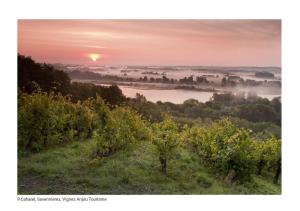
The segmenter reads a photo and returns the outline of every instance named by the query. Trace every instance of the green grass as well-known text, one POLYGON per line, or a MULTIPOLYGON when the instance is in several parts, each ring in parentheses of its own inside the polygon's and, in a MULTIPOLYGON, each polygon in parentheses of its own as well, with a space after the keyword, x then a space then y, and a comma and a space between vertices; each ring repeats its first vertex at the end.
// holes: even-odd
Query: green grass
POLYGON ((51 149, 40 153, 25 155, 20 155, 18 159, 18 193, 21 194, 281 194, 281 186, 272 184, 272 180, 257 176, 253 177, 253 181, 242 185, 234 184, 230 186, 224 184, 222 180, 218 178, 208 169, 202 165, 198 157, 184 149, 180 148, 172 159, 168 163, 167 175, 161 174, 157 153, 153 145, 146 142, 141 142, 130 146, 106 158, 90 160, 89 153, 91 145, 91 141, 84 142, 76 142, 61 148, 51 149))

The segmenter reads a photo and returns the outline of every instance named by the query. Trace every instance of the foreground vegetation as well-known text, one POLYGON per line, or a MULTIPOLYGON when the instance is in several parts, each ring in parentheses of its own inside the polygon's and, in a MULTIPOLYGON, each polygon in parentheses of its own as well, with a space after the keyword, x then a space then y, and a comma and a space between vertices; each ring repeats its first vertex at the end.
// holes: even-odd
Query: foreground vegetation
MULTIPOLYGON (((238 127, 226 118, 205 127, 195 126, 191 127, 187 125, 181 126, 174 121, 170 116, 165 116, 163 121, 158 123, 151 123, 143 119, 140 115, 130 108, 121 106, 111 109, 106 105, 100 97, 75 104, 65 97, 52 93, 48 94, 39 91, 30 95, 21 92, 19 98, 18 139, 19 159, 19 178, 21 182, 24 176, 33 177, 32 173, 39 177, 44 176, 49 177, 54 172, 55 178, 75 179, 77 175, 71 176, 74 162, 81 165, 80 170, 89 169, 91 164, 100 168, 104 160, 111 160, 122 151, 129 153, 129 149, 134 151, 143 146, 147 152, 151 150, 151 163, 140 163, 140 169, 148 168, 147 165, 160 166, 161 174, 157 169, 153 169, 154 173, 167 178, 175 173, 171 163, 176 166, 183 154, 191 159, 187 164, 199 166, 202 170, 192 167, 187 169, 193 174, 209 173, 214 176, 219 183, 223 183, 229 186, 252 184, 257 175, 266 179, 272 177, 275 185, 280 183, 279 179, 281 167, 281 141, 275 137, 265 140, 251 140, 250 135, 251 131, 238 127), (71 154, 62 155, 66 160, 60 158, 56 152, 60 147, 64 147, 63 153, 70 152, 71 154), (74 147, 79 147, 77 154, 72 157, 74 147), (47 155, 42 162, 38 161, 42 155, 47 155), (62 163, 70 166, 61 168, 62 163), (51 155, 56 160, 51 161, 51 155)), ((94 183, 88 180, 82 183, 94 183)), ((144 152, 139 157, 147 156, 144 152)), ((201 193, 202 189, 194 191, 201 193)), ((185 170, 180 168, 184 174, 185 170)))
MULTIPOLYGON (((121 93, 112 96, 111 90, 119 89, 105 89, 88 98, 75 94, 76 98, 70 93, 83 93, 78 83, 77 89, 59 90, 65 88, 58 85, 55 80, 49 82, 50 86, 41 87, 39 81, 23 81, 19 84, 18 105, 18 192, 29 194, 143 194, 281 194, 281 143, 280 136, 269 133, 263 135, 249 129, 249 125, 264 124, 241 120, 248 127, 241 127, 231 118, 220 116, 216 119, 200 123, 188 116, 188 121, 182 121, 173 112, 179 105, 172 106, 173 110, 163 110, 164 104, 151 104, 143 96, 139 96, 134 100, 129 99, 124 101, 121 93)), ((215 99, 212 106, 227 107, 241 105, 248 105, 230 100, 226 103, 217 103, 215 99)), ((278 125, 278 119, 267 115, 266 120, 273 124, 278 125)), ((277 110, 278 102, 268 102, 269 109, 277 110)), ((189 100, 188 104, 198 108, 204 105, 189 100)), ((44 67, 33 65, 38 70, 46 71, 44 67)), ((31 60, 21 56, 20 59, 31 60)), ((86 86, 82 85, 84 91, 86 86)), ((258 99, 256 104, 262 100, 258 99)))
POLYGON ((21 194, 281 194, 281 189, 280 185, 274 185, 271 178, 263 176, 253 176, 252 181, 241 184, 235 184, 227 185, 207 168, 201 164, 199 157, 183 149, 179 148, 168 166, 167 176, 161 172, 161 167, 157 159, 158 155, 154 146, 148 142, 140 142, 129 146, 125 149, 121 150, 110 156, 101 159, 91 160, 89 156, 89 149, 93 143, 89 140, 83 142, 75 142, 66 146, 52 149, 38 153, 25 155, 25 154, 20 155, 18 165, 18 193, 21 194))

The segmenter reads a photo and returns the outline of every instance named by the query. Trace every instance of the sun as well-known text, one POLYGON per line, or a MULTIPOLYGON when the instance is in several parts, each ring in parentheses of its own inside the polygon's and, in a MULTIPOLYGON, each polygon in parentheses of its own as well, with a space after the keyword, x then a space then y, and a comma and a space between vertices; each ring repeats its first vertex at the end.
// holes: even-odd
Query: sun
POLYGON ((96 61, 101 58, 101 54, 97 54, 93 53, 88 55, 91 60, 95 62, 96 61))

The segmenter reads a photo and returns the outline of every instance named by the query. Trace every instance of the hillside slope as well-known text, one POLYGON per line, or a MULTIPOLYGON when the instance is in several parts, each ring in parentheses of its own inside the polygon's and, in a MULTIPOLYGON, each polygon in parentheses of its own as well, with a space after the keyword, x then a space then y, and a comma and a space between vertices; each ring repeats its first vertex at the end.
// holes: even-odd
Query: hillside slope
POLYGON ((192 154, 185 149, 179 148, 175 154, 174 158, 169 163, 167 176, 161 173, 157 153, 153 145, 147 142, 141 142, 129 145, 125 150, 121 150, 110 156, 102 159, 92 160, 89 157, 89 151, 92 143, 89 140, 84 142, 76 142, 62 147, 49 150, 34 154, 23 154, 19 155, 18 168, 18 194, 281 194, 281 186, 272 184, 272 179, 268 180, 262 177, 254 176, 252 182, 241 185, 236 184, 226 185, 220 178, 216 178, 207 168, 202 165, 198 157, 192 154))

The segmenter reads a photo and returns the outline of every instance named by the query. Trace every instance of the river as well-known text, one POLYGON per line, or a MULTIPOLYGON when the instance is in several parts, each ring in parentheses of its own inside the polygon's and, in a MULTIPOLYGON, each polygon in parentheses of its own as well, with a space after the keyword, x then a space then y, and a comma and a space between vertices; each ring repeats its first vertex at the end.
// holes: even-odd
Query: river
MULTIPOLYGON (((134 87, 126 86, 119 85, 120 88, 125 96, 128 97, 134 98, 135 97, 137 93, 141 94, 146 97, 146 99, 152 102, 162 101, 163 102, 170 102, 174 103, 179 104, 183 103, 185 100, 190 99, 196 99, 200 102, 208 102, 213 95, 213 92, 195 91, 191 90, 171 89, 142 89, 134 87)), ((258 96, 269 99, 270 100, 274 98, 275 97, 279 97, 280 95, 263 94, 259 94, 258 96)))

